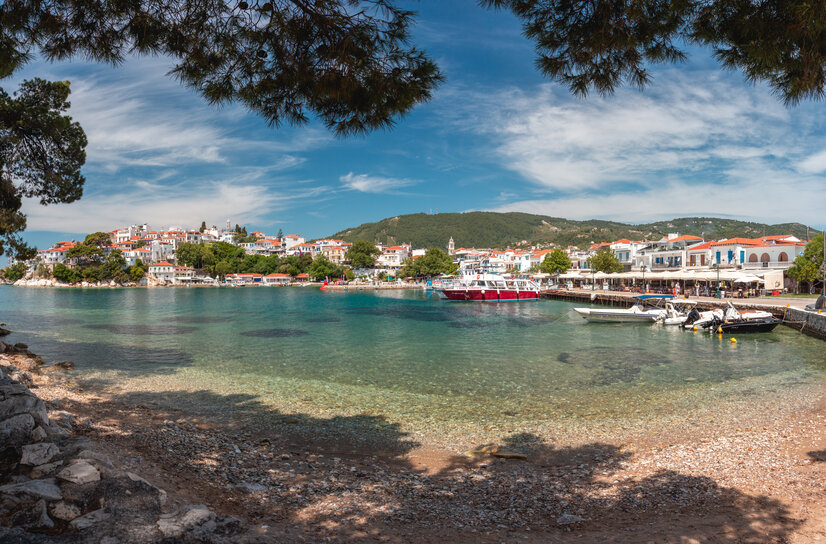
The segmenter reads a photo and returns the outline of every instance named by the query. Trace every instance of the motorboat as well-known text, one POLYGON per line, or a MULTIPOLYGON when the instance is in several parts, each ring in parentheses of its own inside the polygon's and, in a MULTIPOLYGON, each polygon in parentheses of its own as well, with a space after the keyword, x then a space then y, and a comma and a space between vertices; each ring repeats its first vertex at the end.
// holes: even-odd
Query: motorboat
POLYGON ((643 295, 636 298, 636 303, 629 308, 605 308, 601 307, 583 308, 573 308, 577 313, 589 322, 636 322, 651 323, 664 318, 667 314, 666 309, 658 305, 664 301, 673 298, 673 295, 643 295))
POLYGON ((659 321, 661 324, 669 326, 678 325, 683 325, 686 321, 690 313, 697 301, 685 299, 686 300, 673 300, 665 302, 665 313, 659 321))
POLYGON ((739 311, 730 301, 722 319, 717 317, 710 323, 706 326, 711 332, 726 333, 753 333, 770 332, 783 321, 776 318, 769 312, 758 310, 753 310, 739 311))
POLYGON ((507 277, 497 274, 482 273, 463 277, 459 284, 443 288, 438 291, 446 298, 453 301, 476 301, 493 302, 516 301, 538 301, 539 286, 536 282, 526 279, 507 277))

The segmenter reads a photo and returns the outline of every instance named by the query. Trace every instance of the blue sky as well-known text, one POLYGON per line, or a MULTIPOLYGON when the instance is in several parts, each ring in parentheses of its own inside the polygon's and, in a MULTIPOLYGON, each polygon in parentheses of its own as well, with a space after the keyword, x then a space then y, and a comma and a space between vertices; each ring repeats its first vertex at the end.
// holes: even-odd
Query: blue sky
POLYGON ((711 215, 769 222, 800 221, 822 229, 826 197, 826 129, 823 103, 810 102, 788 109, 764 85, 748 85, 740 73, 721 71, 706 50, 691 50, 687 64, 653 68, 653 84, 643 92, 626 88, 609 97, 576 98, 535 71, 533 46, 523 37, 518 23, 509 13, 485 11, 473 2, 457 0, 450 2, 409 2, 419 14, 413 38, 443 69, 446 79, 430 103, 419 106, 390 130, 342 140, 331 136, 320 123, 274 129, 239 106, 214 108, 164 74, 173 65, 168 58, 134 57, 118 68, 79 61, 55 64, 32 62, 14 80, 35 76, 72 81, 71 114, 82 124, 89 138, 85 196, 78 203, 44 207, 27 202, 28 239, 42 247, 54 240, 142 221, 156 227, 222 224, 227 220, 270 233, 280 230, 318 238, 361 223, 407 213, 482 210, 523 211, 577 219, 601 218, 637 223, 682 216, 711 215))

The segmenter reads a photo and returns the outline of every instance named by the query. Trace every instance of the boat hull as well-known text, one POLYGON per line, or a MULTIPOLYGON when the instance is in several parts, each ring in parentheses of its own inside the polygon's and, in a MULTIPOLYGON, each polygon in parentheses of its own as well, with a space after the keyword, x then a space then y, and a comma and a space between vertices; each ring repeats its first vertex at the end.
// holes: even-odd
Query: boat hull
POLYGON ((758 321, 752 320, 746 320, 729 323, 723 323, 719 325, 723 333, 764 333, 773 331, 782 321, 781 320, 772 318, 758 321))
POLYGON ((504 289, 500 290, 492 289, 471 289, 456 288, 452 289, 444 289, 439 292, 447 299, 454 301, 502 302, 511 301, 534 301, 538 300, 538 292, 527 290, 514 290, 504 289))
POLYGON ((622 311, 601 310, 589 308, 575 308, 573 309, 589 322, 631 323, 635 322, 640 323, 653 323, 659 316, 659 314, 633 313, 622 311))

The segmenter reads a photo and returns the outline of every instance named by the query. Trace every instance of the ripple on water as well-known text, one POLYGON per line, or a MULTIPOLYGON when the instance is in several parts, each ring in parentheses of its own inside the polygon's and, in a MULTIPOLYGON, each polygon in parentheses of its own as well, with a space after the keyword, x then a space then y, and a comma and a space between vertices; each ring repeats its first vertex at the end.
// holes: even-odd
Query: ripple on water
POLYGON ((307 331, 299 329, 275 328, 273 329, 265 329, 246 331, 239 333, 243 336, 268 338, 291 337, 295 337, 307 335, 307 331))
POLYGON ((184 323, 197 324, 220 323, 224 323, 228 321, 229 318, 204 316, 172 316, 161 320, 161 321, 168 322, 184 323))
POLYGON ((84 327, 100 330, 105 330, 114 334, 135 335, 139 336, 144 335, 166 335, 189 334, 195 332, 198 328, 187 326, 163 325, 121 325, 99 324, 88 324, 84 327))
POLYGON ((315 317, 306 319, 306 322, 313 323, 330 323, 341 322, 343 319, 336 317, 315 317))
POLYGON ((344 311, 359 315, 367 315, 383 317, 391 317, 417 321, 430 321, 434 322, 445 321, 450 321, 453 317, 442 309, 428 309, 405 305, 398 305, 386 307, 363 307, 349 308, 344 311))

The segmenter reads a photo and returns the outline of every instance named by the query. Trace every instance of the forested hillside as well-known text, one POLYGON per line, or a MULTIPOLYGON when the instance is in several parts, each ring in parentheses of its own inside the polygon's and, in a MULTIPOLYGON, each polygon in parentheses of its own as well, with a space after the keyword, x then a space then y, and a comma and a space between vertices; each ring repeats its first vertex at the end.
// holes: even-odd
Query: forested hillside
MULTIPOLYGON (((786 223, 774 225, 718 218, 682 218, 640 225, 598 220, 578 221, 524 213, 468 212, 467 213, 413 214, 399 216, 372 223, 368 223, 336 233, 333 237, 351 241, 363 239, 378 243, 410 243, 415 247, 446 247, 451 235, 457 247, 515 247, 523 244, 553 243, 563 246, 572 245, 585 248, 592 243, 626 238, 634 240, 657 239, 671 232, 703 236, 707 239, 718 239, 736 237, 752 237, 777 234, 792 234, 804 240, 808 234, 806 226, 799 223, 786 223)), ((811 236, 818 231, 810 230, 811 236)))

